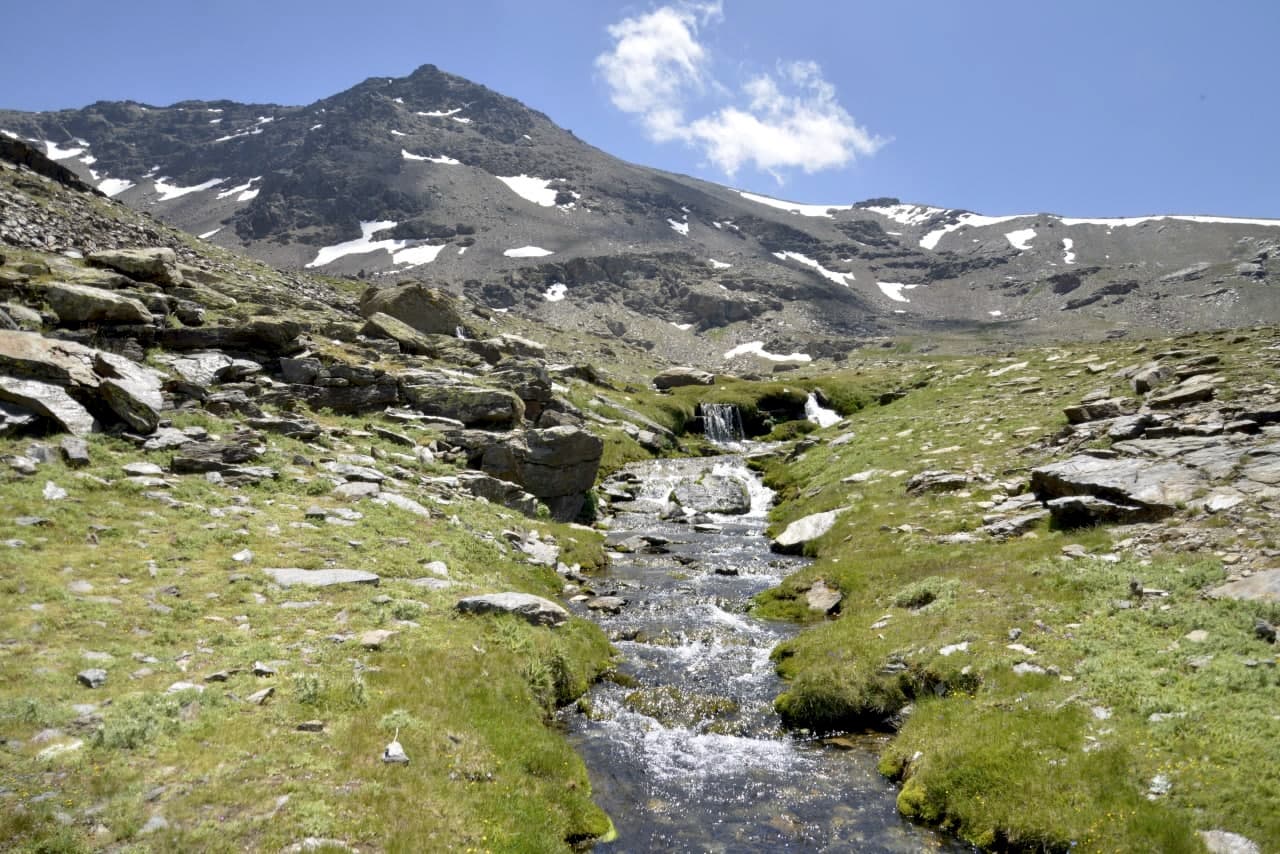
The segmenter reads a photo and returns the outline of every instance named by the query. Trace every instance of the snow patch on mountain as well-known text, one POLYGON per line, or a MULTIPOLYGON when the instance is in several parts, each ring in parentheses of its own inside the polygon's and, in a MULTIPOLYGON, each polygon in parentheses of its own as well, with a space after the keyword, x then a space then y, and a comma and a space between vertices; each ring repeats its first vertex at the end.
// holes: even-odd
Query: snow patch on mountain
POLYGON ((896 222, 909 226, 920 225, 937 215, 946 212, 946 209, 939 208, 922 205, 904 204, 897 204, 888 206, 869 206, 864 209, 881 215, 896 222))
POLYGON ((392 239, 372 240, 374 234, 394 227, 398 224, 393 221, 365 221, 360 223, 361 237, 338 244, 321 248, 313 261, 305 265, 308 268, 321 267, 348 255, 361 254, 385 250, 390 254, 394 263, 415 266, 433 262, 446 245, 424 245, 408 247, 408 241, 392 239))
POLYGON ((463 108, 459 107, 451 110, 443 111, 419 111, 416 115, 428 117, 449 117, 461 112, 463 108))
POLYGON ((525 246, 506 250, 502 254, 507 257, 514 258, 544 257, 554 254, 554 252, 540 247, 529 245, 525 246))
POLYGON ((103 180, 98 184, 97 189, 109 197, 113 197, 135 186, 135 184, 125 179, 112 178, 108 178, 103 180))
POLYGON ((849 287, 849 283, 855 280, 854 273, 841 273, 830 270, 822 266, 819 262, 800 253, 792 251, 774 252, 774 256, 782 260, 793 260, 815 269, 821 275, 834 283, 849 287))
POLYGON ((562 283, 552 283, 543 294, 544 299, 548 302, 558 302, 564 299, 568 289, 566 284, 562 283))
POLYGON ((1076 254, 1074 250, 1074 242, 1072 238, 1063 238, 1062 242, 1064 255, 1064 264, 1070 265, 1075 263, 1076 254))
POLYGON ((1009 232, 1004 235, 1011 245, 1016 249, 1022 251, 1026 251, 1030 249, 1030 241, 1036 237, 1036 231, 1032 228, 1027 228, 1009 232))
POLYGON ((966 226, 976 227, 997 224, 1025 217, 1027 215, 993 216, 987 216, 967 212, 959 215, 957 221, 928 233, 919 242, 919 247, 934 250, 943 236, 966 226))
POLYGON ((714 269, 728 269, 732 267, 732 265, 728 263, 719 261, 716 259, 712 258, 708 259, 709 265, 714 269))
POLYGON ((1156 215, 1121 218, 1073 218, 1061 217, 1057 219, 1065 225, 1102 225, 1110 228, 1121 227, 1131 227, 1147 222, 1170 220, 1214 224, 1255 225, 1273 227, 1280 227, 1280 219, 1259 219, 1217 216, 1185 215, 1156 215))
POLYGON ((766 351, 762 341, 753 341, 739 345, 724 353, 723 358, 727 360, 743 355, 751 354, 770 361, 781 362, 811 362, 813 357, 802 353, 795 353, 784 355, 776 354, 766 351))
POLYGON ((876 281, 877 286, 885 296, 894 301, 904 303, 910 303, 909 299, 903 295, 902 291, 913 289, 919 286, 912 284, 908 284, 876 281))
POLYGON ((55 142, 46 140, 44 143, 47 149, 46 153, 50 160, 61 160, 66 159, 80 155, 85 151, 85 146, 78 147, 62 148, 55 142))
POLYGON ((402 148, 401 153, 403 158, 412 161, 420 161, 448 165, 460 165, 461 161, 444 155, 432 156, 416 155, 402 148))
POLYGON ((844 211, 853 209, 853 205, 829 205, 805 204, 776 199, 739 190, 739 195, 744 199, 804 216, 829 218, 833 216, 831 211, 844 211))
POLYGON ((667 222, 672 229, 673 230, 682 235, 687 237, 689 234, 689 222, 683 222, 672 219, 667 219, 667 222))
POLYGON ((166 177, 162 177, 154 179, 154 188, 156 193, 160 194, 158 201, 170 201, 193 193, 207 190, 223 183, 227 179, 211 179, 200 184, 188 187, 183 187, 166 183, 166 177))
POLYGON ((520 174, 522 175, 508 177, 496 176, 498 180, 504 183, 515 193, 530 202, 546 207, 550 207, 555 205, 556 190, 550 187, 551 180, 520 174))
POLYGON ((229 189, 218 193, 216 198, 220 200, 235 195, 237 202, 244 202, 249 201, 257 197, 259 190, 252 187, 254 183, 261 180, 262 176, 256 176, 244 184, 229 189))
POLYGON ((198 235, 199 239, 204 239, 206 240, 214 236, 223 229, 221 227, 216 228, 198 235))

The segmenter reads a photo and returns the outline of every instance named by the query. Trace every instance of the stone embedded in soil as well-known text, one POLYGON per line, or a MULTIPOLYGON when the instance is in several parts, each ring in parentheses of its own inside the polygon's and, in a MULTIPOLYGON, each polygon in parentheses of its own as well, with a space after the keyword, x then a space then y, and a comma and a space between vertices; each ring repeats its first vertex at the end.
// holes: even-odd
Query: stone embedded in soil
POLYGON ((107 672, 99 668, 93 668, 84 670, 78 673, 76 678, 79 683, 84 686, 93 689, 101 688, 107 682, 107 672))
POLYGON ((1255 573, 1249 576, 1230 581, 1209 591, 1207 595, 1212 598, 1224 598, 1273 602, 1280 602, 1280 568, 1255 573))
POLYGON ((508 613, 516 615, 535 625, 558 626, 567 622, 569 614, 563 607, 549 600, 535 595, 515 592, 504 592, 463 598, 456 603, 455 609, 461 613, 476 614, 508 613))
POLYGON ((281 587, 287 588, 297 586, 314 588, 360 584, 379 585, 380 577, 374 573, 361 570, 339 569, 308 570, 297 568, 270 568, 262 570, 264 574, 281 587))
POLYGON ((843 598, 842 594, 837 588, 829 587, 824 580, 820 579, 815 581, 806 593, 806 602, 809 610, 824 614, 832 614, 838 611, 843 598))
POLYGON ((804 517, 789 524, 779 536, 772 541, 771 548, 774 552, 786 554, 800 554, 807 543, 817 539, 831 530, 840 514, 847 508, 841 508, 804 517))

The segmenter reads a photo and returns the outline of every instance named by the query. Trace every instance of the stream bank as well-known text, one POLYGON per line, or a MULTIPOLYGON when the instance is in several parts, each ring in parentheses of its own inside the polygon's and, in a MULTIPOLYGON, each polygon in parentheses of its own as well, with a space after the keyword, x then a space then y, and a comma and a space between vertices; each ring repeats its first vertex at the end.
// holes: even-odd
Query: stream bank
POLYGON ((896 808, 896 788, 876 771, 879 736, 809 739, 785 731, 771 704, 783 687, 768 656, 775 645, 800 631, 794 623, 760 621, 747 614, 752 597, 805 564, 804 559, 770 554, 764 532, 771 495, 739 455, 697 459, 664 460, 628 465, 614 481, 630 485, 631 501, 615 501, 610 542, 616 548, 608 574, 590 580, 596 599, 583 599, 574 606, 600 623, 622 654, 619 680, 599 684, 563 719, 573 744, 588 766, 596 802, 613 818, 618 840, 595 846, 598 851, 692 850, 725 852, 802 851, 918 852, 970 850, 900 818, 896 808), (746 513, 671 518, 668 497, 677 486, 700 483, 733 493, 735 482, 748 499, 746 513))

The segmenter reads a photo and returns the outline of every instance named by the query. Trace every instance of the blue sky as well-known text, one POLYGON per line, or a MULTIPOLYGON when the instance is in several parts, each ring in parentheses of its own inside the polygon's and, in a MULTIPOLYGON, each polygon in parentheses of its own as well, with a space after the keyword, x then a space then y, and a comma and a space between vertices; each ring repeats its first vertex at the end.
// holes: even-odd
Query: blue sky
POLYGON ((6 66, 23 71, 0 94, 2 108, 41 110, 83 106, 97 100, 131 99, 158 105, 194 98, 304 104, 373 76, 402 75, 428 62, 522 100, 591 143, 629 160, 798 201, 844 203, 881 195, 993 214, 1047 211, 1075 216, 1188 213, 1280 218, 1280 111, 1275 108, 1280 82, 1280 4, 1271 0, 1075 0, 1071 3, 931 0, 735 0, 643 3, 600 0, 472 0, 468 2, 229 0, 198 4, 131 0, 113 4, 74 2, 22 3, 4 13, 6 30, 40 35, 6 39, 6 66))

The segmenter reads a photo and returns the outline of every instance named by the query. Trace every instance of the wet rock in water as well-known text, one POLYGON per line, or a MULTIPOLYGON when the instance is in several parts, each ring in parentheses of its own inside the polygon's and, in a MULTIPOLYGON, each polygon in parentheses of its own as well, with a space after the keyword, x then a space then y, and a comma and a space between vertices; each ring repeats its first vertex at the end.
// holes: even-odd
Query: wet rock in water
POLYGON ((671 500, 683 508, 700 513, 715 513, 731 515, 740 515, 749 512, 751 508, 751 498, 747 486, 741 481, 732 477, 709 475, 696 482, 689 482, 678 484, 671 493, 671 500))
POLYGON ((659 686, 639 689, 628 694, 623 701, 626 707, 632 711, 652 718, 668 728, 700 729, 705 730, 738 714, 740 705, 731 698, 713 695, 688 693, 674 686, 659 686))
POLYGON ((107 672, 99 668, 92 668, 81 671, 77 675, 77 681, 84 686, 93 689, 101 688, 107 682, 107 672))
POLYGON ((838 613, 843 597, 838 588, 829 587, 823 579, 817 579, 806 593, 806 603, 809 610, 828 615, 838 613))
POLYGON ((691 367, 677 366, 666 369, 654 377, 653 384, 657 389, 661 390, 692 385, 711 386, 715 381, 715 375, 711 373, 691 367))
POLYGON ((332 569, 310 570, 295 568, 272 568, 262 570, 273 582, 284 588, 299 586, 315 588, 358 584, 379 585, 380 577, 372 572, 348 569, 332 569))
POLYGON ((609 595, 604 596, 600 596, 589 599, 585 602, 586 607, 591 610, 598 611, 613 615, 620 613, 627 603, 627 600, 617 596, 609 595))
POLYGON ((459 613, 481 615, 499 613, 513 614, 522 618, 531 624, 555 627, 566 623, 570 615, 563 607, 545 598, 529 594, 514 592, 504 592, 463 598, 456 603, 455 608, 459 613))
POLYGON ((969 482, 965 475, 939 470, 927 470, 919 473, 910 478, 906 486, 906 491, 910 494, 921 494, 953 491, 963 489, 969 482))
POLYGON ((801 554, 806 544, 826 534, 834 525, 839 515, 849 508, 840 508, 835 510, 810 515, 797 520, 789 524, 780 535, 771 542, 771 551, 784 554, 801 554))

